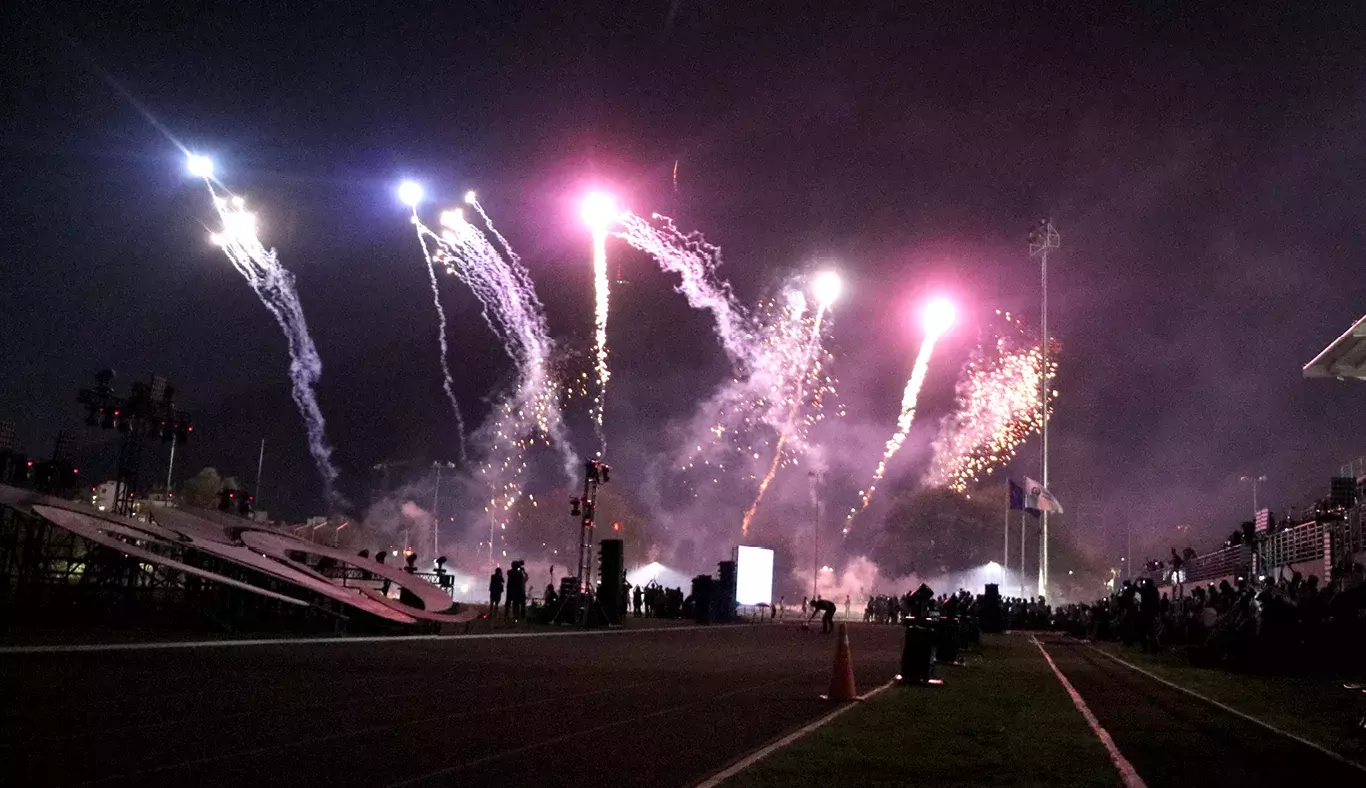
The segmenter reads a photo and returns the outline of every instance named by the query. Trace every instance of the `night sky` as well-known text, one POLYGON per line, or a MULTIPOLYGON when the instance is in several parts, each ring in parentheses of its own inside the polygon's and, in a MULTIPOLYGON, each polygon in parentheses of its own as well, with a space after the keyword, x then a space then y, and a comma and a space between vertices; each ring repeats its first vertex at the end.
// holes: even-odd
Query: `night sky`
MULTIPOLYGON (((1340 464, 1365 453, 1366 387, 1301 378, 1300 368, 1366 310, 1361 186, 1366 169, 1366 7, 1349 3, 1287 3, 1284 10, 1203 12, 1186 3, 1047 3, 973 13, 962 3, 642 2, 622 3, 403 2, 367 3, 13 3, 4 10, 0 195, 0 419, 13 421, 31 453, 49 452, 55 430, 83 423, 74 393, 102 366, 118 369, 120 387, 158 371, 170 376, 199 425, 177 477, 207 465, 250 479, 260 438, 267 439, 266 509, 294 517, 321 512, 321 497, 286 381, 281 331, 206 236, 212 212, 179 151, 101 76, 107 70, 187 147, 216 157, 220 177, 261 210, 263 238, 293 273, 325 367, 320 396, 348 496, 364 503, 371 464, 388 459, 452 457, 453 422, 441 392, 427 275, 393 185, 417 176, 445 203, 472 187, 529 266, 557 337, 570 349, 586 350, 593 320, 589 241, 574 212, 586 188, 606 185, 639 214, 659 210, 725 248, 725 274, 746 302, 766 293, 789 272, 833 262, 848 279, 831 338, 850 417, 890 431, 919 337, 904 315, 931 292, 948 291, 974 316, 1002 307, 1038 319, 1038 266, 1026 256, 1025 233, 1038 217, 1051 214, 1064 240, 1050 264, 1051 327, 1063 346, 1051 468, 1056 494, 1111 548, 1125 525, 1163 554, 1176 525, 1190 523, 1201 545, 1232 529, 1252 508, 1241 474, 1267 474, 1262 500, 1282 507, 1322 495, 1340 464)), ((652 450, 659 425, 685 416, 725 371, 706 316, 690 311, 650 260, 615 242, 608 251, 630 283, 614 292, 609 433, 626 458, 652 450)), ((467 293, 445 282, 459 397, 472 425, 509 370, 467 293)), ((969 324, 946 340, 946 363, 926 386, 927 409, 942 413, 952 395, 952 371, 974 336, 969 324)), ((1029 443, 1013 470, 1037 475, 1037 442, 1029 443)), ((871 467, 877 450, 849 462, 871 467)))

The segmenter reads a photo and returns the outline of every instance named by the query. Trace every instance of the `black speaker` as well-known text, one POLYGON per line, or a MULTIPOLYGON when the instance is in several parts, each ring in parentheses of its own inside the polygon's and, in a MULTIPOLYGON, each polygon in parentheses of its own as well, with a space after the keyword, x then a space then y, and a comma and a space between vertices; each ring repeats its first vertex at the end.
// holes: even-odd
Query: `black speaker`
POLYGON ((731 621, 735 618, 737 585, 737 565, 735 561, 723 561, 718 564, 718 575, 719 581, 715 591, 715 619, 722 622, 731 621))
POLYGON ((900 664, 900 684, 927 685, 933 676, 933 655, 934 637, 929 623, 923 619, 909 619, 906 626, 903 648, 900 664))
POLYGON ((600 580, 597 600, 609 623, 620 623, 621 615, 625 608, 625 594, 623 588, 625 573, 624 568, 623 541, 619 539, 605 539, 600 542, 600 580))
POLYGON ((1351 477, 1333 477, 1330 483, 1330 493, 1329 502, 1330 508, 1350 508, 1355 505, 1357 498, 1357 480, 1351 477))
POLYGON ((1001 632, 1004 628, 1004 620, 1002 608, 1002 602, 998 584, 992 583, 986 585, 985 593, 981 603, 979 616, 980 620, 979 624, 981 631, 991 633, 1001 632))
POLYGON ((703 624, 712 623, 712 611, 716 579, 709 575, 697 575, 692 582, 692 600, 693 606, 692 613, 697 623, 703 624))

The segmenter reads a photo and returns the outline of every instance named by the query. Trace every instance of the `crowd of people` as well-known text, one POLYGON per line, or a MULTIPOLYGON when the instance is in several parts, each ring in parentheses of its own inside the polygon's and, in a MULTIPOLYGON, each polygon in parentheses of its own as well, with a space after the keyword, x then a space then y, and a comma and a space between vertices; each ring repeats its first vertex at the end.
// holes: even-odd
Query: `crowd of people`
POLYGON ((1366 573, 1356 564, 1329 583, 1297 572, 1282 578, 1246 578, 1183 589, 1177 594, 1164 593, 1149 579, 1125 583, 1109 597, 1090 604, 1070 605, 1058 609, 1053 625, 1077 636, 1118 641, 1152 651, 1168 648, 1184 649, 1196 664, 1278 672, 1295 672, 1311 669, 1360 669, 1361 654, 1366 653, 1366 573))
POLYGON ((870 597, 866 602, 863 618, 864 623, 899 624, 909 618, 930 615, 955 616, 969 616, 977 614, 985 598, 960 589, 956 594, 943 594, 936 596, 928 586, 922 584, 914 591, 901 596, 877 595, 870 597))
POLYGON ((632 612, 635 617, 678 618, 682 616, 684 607, 687 600, 681 588, 671 588, 665 587, 652 580, 644 586, 637 584, 631 594, 632 612))

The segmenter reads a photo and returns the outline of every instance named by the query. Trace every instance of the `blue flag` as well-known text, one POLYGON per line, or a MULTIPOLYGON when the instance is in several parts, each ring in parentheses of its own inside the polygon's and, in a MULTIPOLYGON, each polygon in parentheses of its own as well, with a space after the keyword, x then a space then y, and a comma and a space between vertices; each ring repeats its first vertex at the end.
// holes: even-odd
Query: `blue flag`
POLYGON ((1009 491, 1009 508, 1012 510, 1023 510, 1025 507, 1025 490, 1012 479, 1008 479, 1009 491))

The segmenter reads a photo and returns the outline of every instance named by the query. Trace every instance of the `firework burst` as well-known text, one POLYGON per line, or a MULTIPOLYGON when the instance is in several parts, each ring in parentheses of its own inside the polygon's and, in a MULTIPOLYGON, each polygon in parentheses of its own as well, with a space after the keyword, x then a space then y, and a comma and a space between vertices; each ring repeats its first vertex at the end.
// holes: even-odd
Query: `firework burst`
POLYGON ((502 342, 517 371, 510 390, 498 400, 489 419, 477 434, 488 451, 479 472, 490 493, 485 508, 490 524, 489 559, 495 561, 498 544, 506 544, 506 531, 516 506, 524 494, 523 483, 527 473, 527 452, 536 445, 551 446, 558 452, 567 479, 571 479, 576 459, 566 437, 560 405, 561 391, 551 366, 552 345, 542 308, 523 265, 492 227, 471 193, 466 199, 505 250, 500 254, 486 234, 466 221, 460 209, 442 212, 440 235, 422 223, 415 212, 412 218, 424 255, 432 266, 439 266, 466 284, 481 304, 484 321, 502 342))
MULTIPOLYGON (((1039 394, 1043 369, 1043 355, 1040 347, 1020 321, 1008 313, 998 312, 998 324, 993 338, 978 348, 968 360, 956 389, 955 411, 943 420, 933 447, 933 458, 924 483, 933 486, 946 486, 958 492, 963 492, 1009 462, 1028 438, 1042 429, 1042 412, 1039 394)), ((1058 393, 1051 386, 1057 370, 1056 358, 1060 348, 1055 341, 1049 345, 1048 380, 1050 414, 1058 393)))

